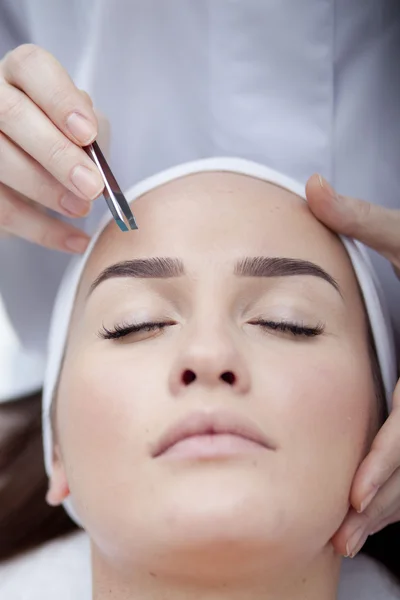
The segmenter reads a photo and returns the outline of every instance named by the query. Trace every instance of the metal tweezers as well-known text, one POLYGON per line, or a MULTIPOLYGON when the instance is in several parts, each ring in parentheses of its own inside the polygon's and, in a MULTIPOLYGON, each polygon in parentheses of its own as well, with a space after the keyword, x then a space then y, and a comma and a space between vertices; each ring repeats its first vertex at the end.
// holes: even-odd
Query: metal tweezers
POLYGON ((129 205, 118 184, 107 162, 96 141, 88 146, 84 147, 84 149, 97 166, 101 174, 104 181, 105 187, 103 191, 103 195, 115 221, 119 227, 123 232, 131 230, 138 229, 136 222, 129 205))

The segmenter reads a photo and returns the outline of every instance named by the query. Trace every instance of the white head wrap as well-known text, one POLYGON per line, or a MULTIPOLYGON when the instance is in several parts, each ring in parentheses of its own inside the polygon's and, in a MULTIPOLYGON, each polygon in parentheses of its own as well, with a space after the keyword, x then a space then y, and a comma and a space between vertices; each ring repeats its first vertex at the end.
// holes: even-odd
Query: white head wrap
MULTIPOLYGON (((79 282, 87 261, 100 235, 112 218, 108 212, 101 222, 84 255, 73 258, 62 280, 55 303, 51 322, 48 349, 48 361, 45 377, 43 397, 43 430, 45 463, 47 474, 51 476, 52 464, 52 435, 50 423, 50 408, 58 378, 65 348, 70 319, 79 282)), ((392 330, 389 315, 379 283, 365 248, 359 242, 340 236, 349 255, 363 295, 373 335, 385 390, 388 410, 391 410, 392 395, 397 379, 396 360, 392 330)), ((125 195, 129 203, 145 193, 175 179, 194 173, 213 171, 233 172, 246 175, 272 183, 288 190, 305 199, 305 189, 303 185, 282 174, 257 163, 235 158, 211 158, 188 163, 169 169, 144 180, 130 188, 125 195)), ((75 521, 80 524, 72 503, 71 495, 64 503, 66 510, 75 521)))

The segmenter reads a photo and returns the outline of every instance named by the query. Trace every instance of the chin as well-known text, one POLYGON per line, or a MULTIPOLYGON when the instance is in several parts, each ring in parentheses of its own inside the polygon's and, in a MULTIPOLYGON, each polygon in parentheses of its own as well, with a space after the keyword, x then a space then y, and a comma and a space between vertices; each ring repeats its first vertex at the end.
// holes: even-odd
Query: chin
POLYGON ((247 493, 237 485, 235 489, 222 489, 192 490, 188 491, 184 494, 175 494, 171 497, 164 496, 162 504, 157 509, 158 515, 154 515, 153 522, 158 522, 164 529, 166 536, 170 535, 178 543, 183 546, 188 543, 200 547, 225 547, 230 544, 236 545, 253 544, 256 548, 264 544, 266 540, 279 540, 282 535, 281 525, 284 520, 284 512, 281 505, 273 505, 268 499, 265 493, 261 494, 247 493))
POLYGON ((118 521, 115 513, 109 516, 108 524, 102 521, 101 532, 93 536, 101 553, 117 565, 157 571, 161 574, 209 578, 209 582, 236 577, 251 577, 261 573, 285 571, 289 565, 297 565, 310 560, 320 552, 329 539, 320 532, 310 530, 310 521, 305 515, 295 511, 293 506, 273 503, 266 493, 255 495, 240 493, 221 493, 216 497, 208 490, 202 494, 192 492, 182 497, 177 493, 160 495, 151 503, 138 502, 120 508, 118 521))
POLYGON ((218 584, 222 580, 231 581, 259 576, 270 570, 272 574, 281 570, 286 572, 288 565, 299 564, 307 555, 307 538, 295 539, 293 530, 287 535, 280 530, 275 519, 279 511, 271 511, 269 516, 249 509, 245 515, 242 510, 222 510, 223 504, 219 504, 221 510, 206 510, 197 503, 191 509, 176 503, 174 508, 161 506, 138 523, 131 523, 131 531, 114 531, 115 536, 108 547, 108 555, 117 565, 124 566, 128 569, 136 568, 155 571, 160 575, 199 578, 212 584, 218 584))

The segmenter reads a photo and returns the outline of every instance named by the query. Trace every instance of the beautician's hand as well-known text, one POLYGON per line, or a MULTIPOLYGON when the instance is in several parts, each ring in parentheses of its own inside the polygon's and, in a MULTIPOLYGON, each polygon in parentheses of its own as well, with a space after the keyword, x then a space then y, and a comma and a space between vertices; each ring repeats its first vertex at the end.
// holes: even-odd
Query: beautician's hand
POLYGON ((81 147, 91 143, 97 136, 98 122, 89 96, 76 87, 65 70, 55 58, 45 50, 31 44, 26 44, 18 47, 7 54, 0 62, 0 235, 10 234, 53 249, 77 252, 83 252, 88 242, 88 236, 78 229, 50 216, 44 208, 48 208, 68 216, 86 216, 90 210, 92 201, 100 195, 104 187, 100 174, 92 161, 81 147))
MULTIPOLYGON (((400 381, 394 391, 392 412, 378 433, 367 456, 359 467, 352 485, 350 500, 352 506, 343 523, 332 539, 335 550, 344 555, 350 555, 361 548, 369 534, 375 533, 387 525, 400 520, 400 381)), ((306 189, 308 203, 315 216, 332 230, 357 239, 379 252, 391 262, 398 277, 400 276, 400 210, 389 209, 357 199, 336 194, 325 180, 314 174, 308 181, 306 189)))

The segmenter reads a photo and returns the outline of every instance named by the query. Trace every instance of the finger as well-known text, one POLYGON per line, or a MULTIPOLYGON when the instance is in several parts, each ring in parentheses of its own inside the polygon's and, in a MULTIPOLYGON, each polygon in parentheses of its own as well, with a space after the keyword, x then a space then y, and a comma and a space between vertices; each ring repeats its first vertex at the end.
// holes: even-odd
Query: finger
POLYGON ((355 555, 364 544, 369 534, 368 529, 368 522, 366 518, 362 518, 356 522, 354 520, 354 514, 360 517, 353 509, 350 509, 346 517, 340 527, 331 538, 332 545, 337 553, 345 557, 355 555))
POLYGON ((85 96, 78 90, 67 72, 52 54, 34 44, 25 44, 16 48, 7 54, 2 63, 2 71, 4 79, 10 84, 18 88, 26 94, 70 140, 81 145, 86 145, 92 142, 97 134, 97 121, 92 107, 85 96))
POLYGON ((366 519, 370 526, 394 515, 400 505, 400 469, 396 469, 392 475, 379 490, 367 508, 361 513, 357 513, 357 515, 361 515, 366 519))
POLYGON ((111 133, 109 121, 103 113, 97 110, 95 110, 96 115, 98 120, 98 136, 96 140, 100 147, 102 152, 108 161, 109 158, 111 133))
POLYGON ((338 195, 327 182, 317 175, 313 175, 308 181, 306 187, 306 194, 309 206, 316 217, 335 232, 355 238, 386 256, 398 269, 400 265, 400 211, 386 208, 348 196, 338 195))
POLYGON ((0 132, 0 180, 3 184, 42 206, 50 208, 67 216, 85 216, 90 212, 92 204, 88 201, 82 199, 70 192, 60 183, 51 176, 43 167, 17 146, 6 136, 0 132))
POLYGON ((332 543, 336 551, 343 555, 350 555, 354 556, 361 548, 368 536, 377 531, 378 525, 383 523, 387 524, 395 522, 400 518, 399 504, 400 496, 400 469, 398 469, 384 486, 380 490, 368 508, 361 514, 351 508, 341 526, 332 538, 332 543))
MULTIPOLYGON (((85 90, 81 89, 79 90, 83 97, 90 105, 93 109, 93 102, 90 96, 85 90)), ((96 117, 97 118, 96 110, 94 110, 96 117)))
POLYGON ((32 206, 24 202, 11 190, 0 183, 0 229, 6 232, 17 236, 29 241, 51 249, 79 253, 84 252, 88 244, 89 240, 88 236, 78 229, 68 224, 53 218, 46 214, 37 210, 32 206))
POLYGON ((86 152, 67 139, 31 100, 20 91, 4 83, 0 83, 0 129, 9 138, 37 161, 61 183, 80 198, 92 200, 101 194, 104 186, 100 173, 91 159, 87 156, 86 152))
POLYGON ((378 432, 372 444, 368 454, 359 467, 353 481, 350 497, 350 501, 355 508, 360 511, 365 510, 376 494, 379 488, 390 478, 396 469, 400 467, 400 383, 398 382, 395 389, 393 397, 393 408, 388 418, 378 432))
POLYGON ((377 533, 383 529, 387 526, 394 523, 398 523, 400 520, 400 509, 397 509, 390 517, 386 517, 382 520, 372 526, 372 528, 370 532, 370 535, 375 535, 373 534, 377 533))

